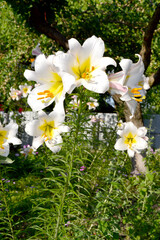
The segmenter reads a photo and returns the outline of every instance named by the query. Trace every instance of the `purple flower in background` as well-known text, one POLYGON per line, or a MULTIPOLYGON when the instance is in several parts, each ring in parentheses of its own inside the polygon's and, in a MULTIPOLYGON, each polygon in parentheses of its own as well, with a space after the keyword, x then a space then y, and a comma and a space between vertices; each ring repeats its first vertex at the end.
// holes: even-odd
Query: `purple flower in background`
POLYGON ((70 221, 66 221, 68 222, 64 225, 68 227, 70 223, 70 221))
POLYGON ((84 171, 86 167, 85 166, 81 166, 80 169, 80 171, 84 171))

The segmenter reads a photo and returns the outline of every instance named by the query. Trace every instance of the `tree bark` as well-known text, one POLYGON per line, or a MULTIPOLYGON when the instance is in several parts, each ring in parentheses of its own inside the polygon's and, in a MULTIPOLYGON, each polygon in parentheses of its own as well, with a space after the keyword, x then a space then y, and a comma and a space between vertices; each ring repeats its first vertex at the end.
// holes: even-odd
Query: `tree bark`
POLYGON ((159 85, 160 83, 160 68, 159 68, 156 73, 152 74, 149 78, 149 83, 150 87, 159 85))
POLYGON ((58 43, 58 45, 62 46, 64 50, 68 50, 68 41, 65 37, 65 36, 60 33, 57 29, 53 27, 47 22, 46 18, 46 14, 44 10, 37 6, 33 6, 31 10, 31 15, 30 20, 31 24, 35 27, 37 31, 44 34, 48 37, 54 40, 58 43))
POLYGON ((160 20, 160 3, 159 3, 156 8, 154 13, 147 27, 144 35, 142 47, 140 53, 140 54, 142 57, 143 62, 144 62, 145 69, 146 71, 150 63, 151 55, 151 45, 153 37, 154 32, 157 28, 157 26, 160 20))

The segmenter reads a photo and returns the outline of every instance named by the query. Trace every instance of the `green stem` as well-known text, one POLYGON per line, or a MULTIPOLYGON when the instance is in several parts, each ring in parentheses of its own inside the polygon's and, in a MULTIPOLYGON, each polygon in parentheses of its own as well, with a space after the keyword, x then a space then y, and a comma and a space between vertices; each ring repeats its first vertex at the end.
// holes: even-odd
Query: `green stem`
POLYGON ((61 223, 62 222, 63 210, 65 199, 68 190, 69 184, 70 186, 70 181, 72 173, 73 162, 75 150, 77 142, 78 133, 80 128, 81 115, 82 107, 82 96, 80 91, 80 102, 78 110, 77 122, 76 127, 74 143, 72 153, 68 166, 69 166, 69 170, 67 176, 66 182, 62 196, 58 211, 58 214, 56 227, 54 236, 54 240, 57 240, 58 238, 58 234, 61 223))

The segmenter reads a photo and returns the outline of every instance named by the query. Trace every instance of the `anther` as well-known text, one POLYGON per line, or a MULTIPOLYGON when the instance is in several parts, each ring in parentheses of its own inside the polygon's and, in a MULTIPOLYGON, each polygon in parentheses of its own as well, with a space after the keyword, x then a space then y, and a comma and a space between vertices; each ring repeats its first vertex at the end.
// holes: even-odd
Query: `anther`
POLYGON ((82 76, 82 78, 85 78, 86 77, 86 73, 83 73, 82 76))
POLYGON ((41 97, 39 98, 36 99, 39 100, 46 98, 44 97, 41 97))
POLYGON ((94 68, 96 67, 92 66, 92 71, 96 69, 94 68))
POLYGON ((134 88, 130 91, 133 93, 139 93, 139 90, 142 90, 142 88, 134 88))
POLYGON ((38 92, 37 95, 44 95, 44 92, 38 92))

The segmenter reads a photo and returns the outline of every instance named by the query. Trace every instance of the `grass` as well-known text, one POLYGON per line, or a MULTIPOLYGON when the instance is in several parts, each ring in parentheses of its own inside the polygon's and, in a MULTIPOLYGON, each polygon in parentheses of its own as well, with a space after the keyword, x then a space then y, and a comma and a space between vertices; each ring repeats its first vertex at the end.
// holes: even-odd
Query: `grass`
POLYGON ((96 138, 96 149, 94 141, 85 140, 83 135, 76 136, 76 142, 74 151, 73 152, 74 131, 64 138, 64 146, 59 154, 52 154, 46 147, 41 147, 37 155, 30 154, 26 158, 21 154, 19 150, 13 149, 10 154, 12 159, 16 161, 11 165, 1 165, 0 220, 0 239, 72 239, 77 240, 82 239, 147 239, 158 240, 160 235, 159 223, 160 217, 160 208, 159 204, 160 196, 159 166, 160 152, 147 151, 146 160, 148 170, 146 175, 131 176, 131 164, 130 160, 125 153, 118 152, 113 150, 113 146, 115 135, 114 129, 108 133, 110 141, 98 141, 96 138))
POLYGON ((44 146, 40 147, 35 155, 30 152, 26 157, 20 149, 11 146, 11 151, 9 157, 15 162, 7 165, 1 165, 0 176, 1 187, 0 196, 0 239, 7 240, 13 239, 38 240, 102 240, 114 239, 137 240, 160 240, 160 230, 159 226, 160 216, 160 181, 159 177, 160 169, 160 150, 154 151, 148 146, 145 159, 147 168, 147 174, 135 176, 131 175, 132 168, 130 159, 125 152, 119 152, 113 149, 116 139, 116 126, 107 126, 100 120, 89 124, 90 114, 86 108, 86 101, 82 101, 85 97, 83 90, 79 96, 81 101, 78 110, 68 107, 68 112, 66 116, 68 126, 70 126, 70 132, 63 135, 63 146, 59 153, 54 154, 44 146), (98 134, 100 130, 103 132, 103 140, 99 139, 98 134))

